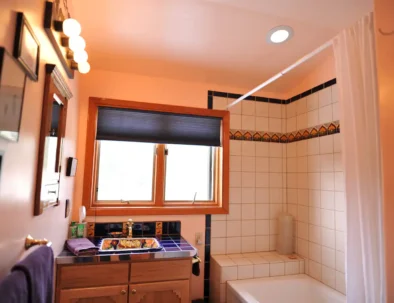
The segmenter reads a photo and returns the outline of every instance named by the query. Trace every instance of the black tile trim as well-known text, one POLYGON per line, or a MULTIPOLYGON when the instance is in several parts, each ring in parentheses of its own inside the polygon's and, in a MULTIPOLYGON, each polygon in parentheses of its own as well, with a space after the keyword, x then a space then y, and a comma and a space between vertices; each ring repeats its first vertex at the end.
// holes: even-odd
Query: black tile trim
POLYGON ((336 84, 337 83, 336 78, 333 79, 328 81, 324 83, 314 87, 311 89, 303 92, 288 99, 285 104, 288 104, 295 101, 319 91, 323 89, 331 86, 336 84))
POLYGON ((213 91, 213 96, 222 97, 228 97, 228 93, 224 92, 221 92, 213 91))
POLYGON ((209 299, 210 287, 210 260, 211 250, 210 246, 211 240, 211 222, 212 218, 211 215, 206 215, 205 218, 206 218, 205 223, 205 253, 204 266, 205 270, 204 275, 204 297, 207 301, 209 299))
MULTIPOLYGON (((336 78, 330 80, 311 89, 303 92, 290 98, 286 100, 256 96, 249 96, 244 99, 248 100, 260 102, 265 102, 279 104, 289 104, 300 99, 318 91, 333 85, 337 83, 336 78)), ((224 92, 213 91, 209 90, 208 92, 208 96, 226 97, 229 98, 237 99, 241 97, 242 95, 241 94, 237 94, 224 92)), ((208 104, 208 108, 211 109, 213 108, 209 106, 209 102, 208 104)))
POLYGON ((257 102, 269 102, 269 98, 257 96, 255 98, 257 102))
POLYGON ((209 95, 208 98, 208 109, 212 109, 213 107, 213 96, 209 95))
MULTIPOLYGON (((133 229, 133 235, 138 236, 154 236, 164 234, 169 234, 175 236, 181 236, 181 221, 147 221, 145 222, 134 222, 133 229), (156 230, 156 226, 157 222, 162 222, 162 231, 156 230)), ((96 237, 110 237, 109 233, 114 232, 121 232, 125 235, 127 235, 127 231, 125 226, 125 222, 106 222, 104 223, 95 223, 93 229, 93 233, 89 236, 96 237)))

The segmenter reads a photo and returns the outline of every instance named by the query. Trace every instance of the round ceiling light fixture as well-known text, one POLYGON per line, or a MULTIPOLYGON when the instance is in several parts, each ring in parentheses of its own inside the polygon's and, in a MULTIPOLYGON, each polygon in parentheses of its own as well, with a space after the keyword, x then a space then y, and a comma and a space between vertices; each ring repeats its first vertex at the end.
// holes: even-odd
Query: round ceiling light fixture
POLYGON ((292 37, 294 33, 292 28, 290 26, 282 25, 274 28, 269 31, 267 37, 267 42, 277 44, 282 43, 288 40, 292 37))

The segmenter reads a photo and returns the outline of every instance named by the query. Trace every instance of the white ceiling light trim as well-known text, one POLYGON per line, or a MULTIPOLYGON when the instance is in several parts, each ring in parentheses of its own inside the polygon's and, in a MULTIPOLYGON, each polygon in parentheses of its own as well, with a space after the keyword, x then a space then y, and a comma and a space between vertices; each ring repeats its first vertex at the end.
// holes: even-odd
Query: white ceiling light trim
POLYGON ((282 43, 290 39, 291 39, 294 34, 294 33, 293 29, 289 26, 285 25, 281 25, 274 28, 269 31, 267 35, 267 42, 270 43, 277 44, 282 43))

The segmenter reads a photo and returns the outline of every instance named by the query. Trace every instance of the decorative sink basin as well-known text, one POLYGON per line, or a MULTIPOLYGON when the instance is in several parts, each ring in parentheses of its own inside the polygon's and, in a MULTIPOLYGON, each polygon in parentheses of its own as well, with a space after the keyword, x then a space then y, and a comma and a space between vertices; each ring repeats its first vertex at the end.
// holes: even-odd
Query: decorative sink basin
POLYGON ((162 247, 158 241, 154 238, 104 238, 101 243, 99 249, 100 252, 134 252, 153 251, 157 251, 162 249, 162 247))

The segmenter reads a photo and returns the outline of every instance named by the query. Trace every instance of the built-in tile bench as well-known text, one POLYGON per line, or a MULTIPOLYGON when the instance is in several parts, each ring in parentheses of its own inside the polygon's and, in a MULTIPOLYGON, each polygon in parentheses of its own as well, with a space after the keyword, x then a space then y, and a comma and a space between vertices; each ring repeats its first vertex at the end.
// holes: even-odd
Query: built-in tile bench
POLYGON ((304 273, 304 259, 296 255, 280 255, 276 252, 262 252, 258 253, 233 254, 223 255, 214 255, 211 257, 210 270, 210 302, 226 302, 226 282, 236 280, 248 279, 289 275, 304 273))

